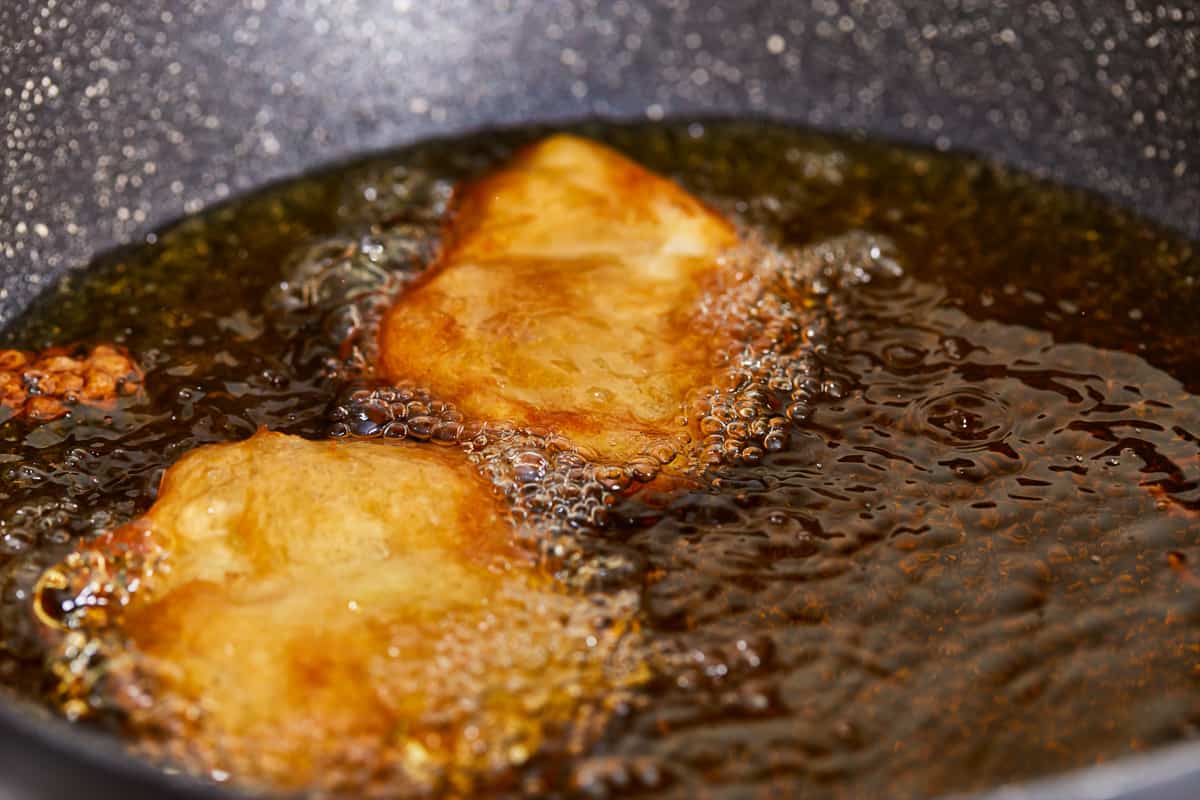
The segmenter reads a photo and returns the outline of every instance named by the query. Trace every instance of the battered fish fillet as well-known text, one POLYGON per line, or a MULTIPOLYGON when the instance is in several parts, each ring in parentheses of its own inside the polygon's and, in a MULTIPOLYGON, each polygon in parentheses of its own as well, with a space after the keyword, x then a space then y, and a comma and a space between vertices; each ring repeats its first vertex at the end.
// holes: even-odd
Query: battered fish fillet
POLYGON ((381 325, 381 371, 389 378, 427 386, 437 398, 454 403, 468 419, 504 422, 563 435, 602 462, 622 463, 647 452, 676 452, 696 430, 680 423, 687 414, 689 393, 711 384, 718 372, 714 360, 724 349, 720 334, 699 323, 702 299, 735 278, 718 258, 738 240, 732 226, 672 182, 646 170, 605 147, 574 136, 556 135, 528 148, 497 172, 457 191, 439 260, 398 298, 381 325))
POLYGON ((0 419, 22 416, 35 421, 49 421, 66 415, 73 404, 104 407, 114 404, 117 398, 135 394, 141 385, 142 374, 132 359, 120 349, 110 345, 100 345, 91 349, 58 347, 35 353, 12 349, 0 349, 0 419))
POLYGON ((169 756, 201 771, 221 770, 271 788, 346 787, 371 778, 398 787, 468 786, 477 776, 498 773, 534 754, 546 739, 573 733, 619 679, 613 656, 622 636, 618 624, 602 634, 588 624, 591 604, 564 592, 509 546, 512 530, 490 488, 459 451, 411 444, 314 442, 274 433, 260 433, 244 443, 200 447, 167 472, 157 501, 145 517, 90 544, 42 577, 39 603, 59 639, 55 665, 68 703, 99 695, 125 718, 147 752, 169 756), (88 652, 89 670, 102 655, 102 678, 77 667, 80 652, 88 652))

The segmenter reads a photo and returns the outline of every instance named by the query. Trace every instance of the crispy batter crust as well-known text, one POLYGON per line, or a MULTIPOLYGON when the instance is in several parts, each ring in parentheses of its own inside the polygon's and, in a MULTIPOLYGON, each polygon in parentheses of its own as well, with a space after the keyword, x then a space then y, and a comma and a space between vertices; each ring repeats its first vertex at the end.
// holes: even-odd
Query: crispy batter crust
POLYGON ((714 381, 724 344, 720 332, 699 323, 702 298, 735 278, 718 260, 738 239, 731 225, 669 180, 653 174, 607 148, 572 136, 558 135, 532 146, 497 172, 461 189, 456 196, 440 259, 396 300, 381 328, 382 371, 390 378, 416 382, 459 407, 468 418, 504 422, 565 435, 600 461, 624 463, 661 445, 675 448, 698 432, 680 421, 687 416, 689 393, 714 381))
POLYGON ((41 580, 40 606, 77 609, 60 622, 44 611, 58 645, 68 702, 101 694, 107 706, 120 712, 146 752, 168 755, 200 771, 223 769, 244 781, 279 788, 325 785, 331 778, 361 782, 390 772, 390 785, 432 786, 496 773, 531 756, 546 740, 587 716, 584 706, 604 697, 620 626, 603 635, 583 624, 591 604, 560 589, 511 545, 512 529, 489 485, 460 451, 406 443, 316 442, 262 431, 248 441, 193 450, 165 474, 158 500, 145 517, 83 547, 41 580), (105 662, 103 677, 72 675, 71 654, 98 643, 89 663, 105 662))
POLYGON ((9 417, 18 416, 37 421, 49 421, 66 415, 71 406, 79 404, 108 408, 118 398, 136 393, 142 385, 142 373, 131 357, 121 349, 111 345, 99 345, 87 350, 76 348, 52 348, 37 354, 13 349, 0 350, 0 402, 9 417))

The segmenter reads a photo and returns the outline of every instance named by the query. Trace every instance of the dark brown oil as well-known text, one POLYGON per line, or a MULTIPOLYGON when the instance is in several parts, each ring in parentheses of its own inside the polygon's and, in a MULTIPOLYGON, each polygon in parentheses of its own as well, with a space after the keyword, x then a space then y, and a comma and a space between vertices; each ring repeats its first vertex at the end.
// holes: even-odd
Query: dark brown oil
MULTIPOLYGON (((1107 205, 979 161, 809 135, 757 123, 584 128, 681 183, 784 249, 808 246, 853 230, 891 239, 905 275, 830 289, 820 373, 783 449, 754 465, 718 469, 712 491, 628 499, 610 512, 606 528, 578 532, 588 551, 623 566, 614 581, 642 586, 642 621, 657 674, 587 756, 568 764, 531 763, 517 785, 538 792, 675 796, 923 797, 990 786, 1074 768, 1200 735, 1200 319, 1200 262, 1192 246, 1107 205)), ((338 387, 329 367, 347 356, 329 346, 362 323, 337 302, 424 257, 450 186, 494 164, 540 132, 525 131, 430 143, 268 190, 160 232, 148 245, 113 255, 57 286, 4 334, 5 347, 115 341, 137 356, 145 372, 146 394, 108 412, 84 410, 39 427, 15 419, 0 426, 1 680, 34 699, 46 688, 27 618, 28 586, 72 541, 130 518, 150 506, 163 468, 197 444, 244 438, 261 425, 314 437, 327 436, 338 387), (340 259, 350 264, 317 312, 294 313, 277 285, 308 266, 340 259)))

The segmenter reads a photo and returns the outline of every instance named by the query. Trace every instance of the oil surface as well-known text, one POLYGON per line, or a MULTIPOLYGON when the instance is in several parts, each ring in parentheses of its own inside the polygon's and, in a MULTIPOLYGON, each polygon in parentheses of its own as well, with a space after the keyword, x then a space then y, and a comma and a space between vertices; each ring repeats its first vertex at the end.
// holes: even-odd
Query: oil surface
MULTIPOLYGON (((583 128, 664 173, 782 250, 823 254, 825 264, 810 277, 820 322, 810 381, 771 387, 766 402, 788 420, 787 445, 714 470, 712 490, 628 499, 574 532, 595 581, 637 590, 654 676, 585 756, 568 763, 531 762, 514 785, 529 793, 678 796, 922 797, 980 788, 1082 766, 1200 734, 1200 446, 1199 261, 1193 247, 1110 207, 979 161, 814 136, 758 123, 583 128), (890 242, 898 271, 857 276, 836 262, 855 233, 890 242)), ((136 355, 145 374, 143 395, 42 425, 12 419, 0 427, 0 550, 3 557, 0 680, 23 697, 38 698, 48 688, 28 619, 28 587, 71 543, 145 511, 164 469, 197 444, 245 438, 261 425, 306 436, 375 435, 380 420, 356 412, 333 367, 371 353, 354 332, 368 327, 372 293, 427 259, 449 191, 541 133, 524 131, 429 143, 284 185, 187 220, 62 282, 5 333, 3 345, 33 349, 73 342, 116 342, 136 355), (333 347, 348 336, 365 352, 333 347)))

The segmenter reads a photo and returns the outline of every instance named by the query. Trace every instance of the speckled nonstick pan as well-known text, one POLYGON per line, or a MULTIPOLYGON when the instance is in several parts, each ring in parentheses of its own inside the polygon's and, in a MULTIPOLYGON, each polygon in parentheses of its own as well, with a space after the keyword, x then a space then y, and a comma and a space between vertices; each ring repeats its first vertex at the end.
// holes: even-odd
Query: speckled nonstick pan
MULTIPOLYGON (((732 2, 668 0, 112 0, 1 0, 0 13, 0 324, 7 321, 60 274, 169 221, 253 187, 374 149, 479 127, 597 116, 621 118, 758 115, 815 127, 977 152, 1099 193, 1191 237, 1200 237, 1200 7, 1192 0, 771 0, 732 2)), ((162 774, 123 755, 118 743, 84 733, 9 700, 0 702, 0 798, 223 797, 218 789, 162 774)), ((996 798, 1200 798, 1200 745, 1186 745, 1045 783, 1001 790, 996 798)))

